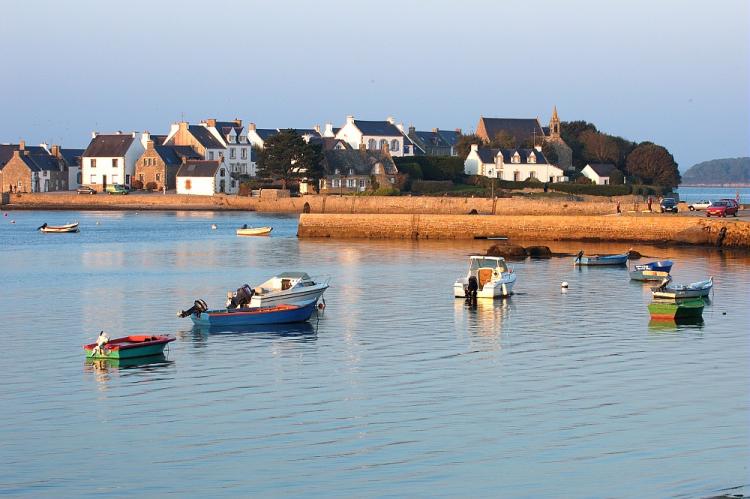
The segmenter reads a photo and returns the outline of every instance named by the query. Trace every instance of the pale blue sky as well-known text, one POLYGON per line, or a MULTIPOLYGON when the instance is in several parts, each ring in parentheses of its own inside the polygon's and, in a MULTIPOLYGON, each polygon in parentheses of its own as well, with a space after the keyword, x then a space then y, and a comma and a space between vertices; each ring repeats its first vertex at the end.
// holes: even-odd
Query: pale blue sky
POLYGON ((330 121, 339 127, 350 113, 361 119, 383 119, 388 115, 420 129, 439 128, 473 130, 479 117, 539 117, 546 123, 555 104, 562 120, 582 119, 595 123, 601 130, 637 141, 652 140, 669 148, 683 170, 696 162, 721 157, 750 156, 750 2, 743 0, 685 1, 583 1, 325 1, 143 1, 118 2, 39 0, 4 1, 0 23, 0 54, 4 62, 0 80, 0 142, 55 142, 70 147, 86 147, 91 131, 144 130, 162 134, 178 119, 241 118, 264 127, 308 127, 330 121))

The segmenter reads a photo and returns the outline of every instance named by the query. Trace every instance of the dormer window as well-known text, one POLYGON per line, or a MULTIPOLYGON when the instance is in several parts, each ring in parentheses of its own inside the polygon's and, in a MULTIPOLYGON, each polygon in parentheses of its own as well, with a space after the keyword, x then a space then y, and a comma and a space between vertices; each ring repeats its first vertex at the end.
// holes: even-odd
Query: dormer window
POLYGON ((240 135, 239 138, 239 142, 242 143, 246 143, 246 139, 247 140, 245 135, 240 135))
POLYGON ((527 161, 528 163, 535 164, 536 162, 536 157, 534 153, 533 152, 528 156, 527 161))
POLYGON ((228 135, 228 142, 231 143, 235 143, 235 136, 233 135, 228 135))
POLYGON ((340 169, 336 168, 334 171, 335 176, 336 175, 340 175, 340 169))
POLYGON ((518 152, 515 152, 513 156, 512 157, 512 163, 519 164, 520 162, 520 156, 518 152))
POLYGON ((349 170, 349 173, 347 174, 352 175, 354 174, 354 171, 351 167, 349 170))

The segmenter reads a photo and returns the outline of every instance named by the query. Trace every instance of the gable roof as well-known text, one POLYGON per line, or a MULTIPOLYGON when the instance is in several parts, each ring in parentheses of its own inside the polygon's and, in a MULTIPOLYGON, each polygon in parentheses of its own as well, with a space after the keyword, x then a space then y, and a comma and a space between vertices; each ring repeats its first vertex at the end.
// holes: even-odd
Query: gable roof
POLYGON ((191 146, 154 146, 154 148, 157 153, 162 159, 166 165, 172 166, 181 164, 183 158, 190 160, 191 159, 200 159, 203 157, 195 151, 191 146))
POLYGON ((479 133, 483 128, 486 132, 487 136, 482 138, 486 140, 492 140, 501 132, 505 132, 516 139, 517 143, 521 143, 534 138, 535 134, 538 139, 543 139, 545 135, 537 119, 499 118, 488 118, 480 117, 477 129, 479 133))
POLYGON ((188 160, 182 165, 180 167, 176 175, 178 177, 214 177, 219 167, 219 162, 214 160, 188 160))
POLYGON ((156 134, 158 135, 150 135, 149 137, 154 143, 154 145, 163 145, 166 140, 168 136, 169 135, 160 135, 156 134))
POLYGON ((396 136, 394 137, 404 136, 402 132, 394 125, 387 121, 374 121, 354 120, 355 125, 363 135, 384 136, 396 136))
POLYGON ((499 152, 502 152, 503 160, 504 164, 529 164, 528 159, 533 151, 536 160, 534 164, 548 164, 547 160, 543 153, 534 149, 510 149, 484 148, 480 147, 477 151, 482 162, 485 163, 495 163, 495 158, 499 152), (516 152, 519 154, 520 163, 512 163, 512 158, 516 152))
POLYGON ((61 171, 62 169, 59 160, 55 157, 47 153, 42 154, 26 154, 21 156, 22 160, 27 164, 32 171, 61 171))
POLYGON ((613 171, 617 169, 614 164, 589 163, 591 164, 588 164, 591 168, 598 176, 603 177, 609 177, 613 171))
MULTIPOLYGON (((0 144, 0 170, 12 157, 14 151, 19 149, 19 144, 0 144)), ((48 152, 41 146, 29 146, 25 145, 24 150, 28 150, 30 154, 44 154, 48 152)))
POLYGON ((85 150, 83 149, 60 148, 60 154, 68 165, 69 166, 81 166, 81 158, 85 150))
POLYGON ((415 131, 414 135, 417 141, 425 145, 435 147, 450 147, 450 145, 439 133, 431 131, 415 131))
POLYGON ((382 164, 384 173, 389 174, 397 174, 398 170, 390 156, 379 151, 347 149, 331 149, 323 152, 325 169, 327 175, 334 175, 337 168, 342 175, 346 175, 351 168, 358 175, 369 175, 373 174, 373 169, 378 163, 382 164))
POLYGON ((270 137, 280 132, 276 129, 262 129, 258 128, 254 130, 260 138, 264 141, 268 139, 270 137))
POLYGON ((222 137, 226 137, 231 131, 233 129, 238 137, 241 135, 244 128, 242 125, 238 125, 235 121, 216 121, 215 127, 222 137))
POLYGON ((201 125, 189 125, 188 130, 199 143, 202 146, 207 149, 225 149, 224 145, 211 132, 208 128, 201 125))
POLYGON ((454 130, 446 130, 438 129, 437 134, 447 143, 452 147, 456 145, 458 141, 461 136, 461 132, 454 130))
POLYGON ((84 157, 123 157, 126 153, 135 139, 131 134, 124 134, 104 135, 100 134, 93 138, 83 154, 84 157))

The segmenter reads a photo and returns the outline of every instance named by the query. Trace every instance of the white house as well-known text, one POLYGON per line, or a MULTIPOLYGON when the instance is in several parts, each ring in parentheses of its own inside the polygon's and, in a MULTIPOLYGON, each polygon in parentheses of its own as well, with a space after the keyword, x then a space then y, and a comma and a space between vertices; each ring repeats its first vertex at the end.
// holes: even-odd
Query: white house
POLYGON ((523 181, 529 178, 533 178, 543 182, 563 182, 568 180, 562 169, 549 163, 542 152, 541 147, 530 149, 505 149, 483 148, 473 144, 464 164, 466 175, 477 175, 509 181, 523 181))
POLYGON ((223 162, 226 168, 236 177, 240 175, 246 175, 255 176, 255 164, 252 160, 252 143, 249 136, 245 132, 241 120, 221 121, 214 119, 207 119, 196 125, 192 125, 186 122, 173 123, 163 145, 190 146, 195 150, 206 160, 223 162))
POLYGON ((100 191, 105 191, 108 185, 117 184, 123 184, 130 185, 131 179, 135 172, 135 164, 145 150, 145 138, 143 134, 135 132, 127 134, 120 133, 108 135, 93 132, 91 141, 82 156, 81 165, 81 183, 86 184, 100 191))
POLYGON ((206 195, 210 196, 219 193, 235 194, 238 190, 238 185, 231 177, 230 173, 225 165, 216 160, 187 160, 180 167, 176 175, 176 189, 178 194, 206 195))
POLYGON ((396 125, 394 120, 391 116, 385 121, 373 121, 355 120, 353 116, 347 116, 345 125, 338 130, 335 137, 348 143, 356 151, 362 143, 368 150, 375 151, 383 150, 386 144, 391 155, 395 157, 411 156, 415 155, 413 142, 404 134, 403 124, 396 125))
POLYGON ((610 175, 618 169, 612 164, 594 164, 588 164, 582 169, 581 173, 598 185, 610 185, 610 175))

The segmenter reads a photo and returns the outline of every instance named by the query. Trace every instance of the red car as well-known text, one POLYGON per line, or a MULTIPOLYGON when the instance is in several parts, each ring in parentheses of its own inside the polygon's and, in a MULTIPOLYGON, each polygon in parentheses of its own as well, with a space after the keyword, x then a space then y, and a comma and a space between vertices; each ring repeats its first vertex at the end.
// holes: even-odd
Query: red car
POLYGON ((735 200, 729 199, 723 199, 716 201, 712 202, 706 210, 706 217, 716 216, 721 217, 725 217, 729 215, 737 216, 738 209, 738 205, 735 200))

